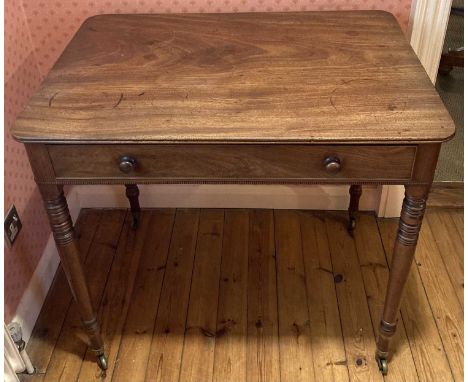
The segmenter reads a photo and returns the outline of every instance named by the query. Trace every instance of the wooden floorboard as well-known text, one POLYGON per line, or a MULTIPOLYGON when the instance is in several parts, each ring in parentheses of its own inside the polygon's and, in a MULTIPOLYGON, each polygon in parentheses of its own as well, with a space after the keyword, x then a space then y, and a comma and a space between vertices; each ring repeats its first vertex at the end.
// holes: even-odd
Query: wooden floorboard
POLYGON ((212 381, 213 372, 217 314, 223 236, 224 222, 224 210, 201 210, 200 215, 197 243, 186 325, 182 361, 180 371, 180 380, 187 381, 212 381))
POLYGON ((249 234, 248 275, 248 299, 247 313, 248 313, 246 366, 248 379, 253 382, 280 381, 279 358, 278 315, 276 277, 276 260, 273 210, 253 210, 248 212, 250 225, 249 234))
POLYGON ((459 210, 451 211, 450 215, 460 236, 460 238, 464 243, 464 211, 465 210, 461 209, 459 210))
POLYGON ((157 210, 152 212, 148 230, 148 235, 145 242, 133 290, 129 309, 123 330, 121 343, 111 381, 144 381, 147 367, 152 338, 165 272, 173 228, 175 211, 171 210, 157 210))
MULTIPOLYGON (((148 211, 144 211, 141 216, 140 224, 138 230, 131 229, 132 218, 132 214, 127 214, 122 234, 118 244, 117 251, 109 276, 98 316, 109 361, 108 375, 112 376, 120 346, 122 331, 127 315, 136 275, 145 240, 147 238, 149 222, 151 213, 148 211)), ((88 350, 80 370, 78 381, 82 382, 101 381, 101 373, 95 361, 94 353, 88 348, 88 350)))
POLYGON ((217 316, 217 324, 213 373, 213 381, 223 382, 244 380, 246 375, 247 323, 247 284, 248 274, 249 214, 247 210, 226 210, 223 240, 217 316))
POLYGON ((313 362, 316 379, 323 381, 331 380, 342 381, 349 381, 349 376, 346 355, 335 285, 335 280, 332 268, 328 237, 323 217, 312 211, 300 212, 301 224, 302 250, 305 269, 305 280, 306 284, 312 342, 313 362))
MULTIPOLYGON (((415 261, 414 261, 409 274, 405 291, 403 297, 400 311, 402 318, 401 326, 405 331, 410 344, 413 357, 418 373, 419 381, 453 381, 451 370, 431 307, 421 278, 415 261)), ((394 241, 398 227, 398 219, 378 219, 378 225, 388 264, 392 261, 394 241)))
POLYGON ((455 208, 459 209, 464 207, 464 182, 440 182, 433 184, 429 195, 427 203, 428 207, 442 207, 447 209, 451 208, 455 208))
MULTIPOLYGON (((89 349, 64 275, 59 267, 27 348, 38 373, 33 376, 21 376, 22 381, 198 381, 379 381, 383 381, 373 358, 395 235, 398 219, 377 219, 371 214, 360 213, 353 239, 346 231, 346 213, 282 210, 143 210, 140 227, 136 231, 130 228, 130 215, 124 210, 83 210, 77 225, 80 246, 93 301, 97 309, 110 364, 106 376, 100 372, 89 349)), ((463 209, 430 208, 422 228, 419 244, 402 303, 397 332, 392 346, 395 351, 386 381, 462 381, 463 375, 463 209)))
POLYGON ((421 231, 415 256, 415 260, 429 300, 433 314, 435 318, 442 341, 453 375, 456 381, 463 381, 463 340, 464 336, 463 319, 463 309, 457 297, 457 293, 445 268, 444 263, 435 241, 434 234, 426 220, 422 225, 421 231))
MULTIPOLYGON (((355 242, 366 293, 368 306, 371 316, 375 336, 377 336, 384 304, 387 283, 389 271, 378 228, 375 218, 369 214, 361 214, 358 223, 360 228, 355 230, 355 242)), ((399 326, 392 342, 398 345, 394 350, 392 360, 392 370, 394 367, 394 372, 386 377, 387 382, 396 381, 414 381, 418 380, 418 374, 406 333, 403 326, 399 326)), ((397 318, 401 322, 401 315, 397 318)))
MULTIPOLYGON (((108 274, 113 262, 120 237, 126 212, 122 210, 113 210, 103 215, 84 265, 88 285, 92 303, 94 307, 99 307, 102 301, 102 296, 107 280, 108 274)), ((72 303, 68 312, 45 375, 44 382, 63 382, 76 381, 87 349, 85 341, 87 335, 81 328, 81 322, 76 304, 72 303)))
POLYGON ((374 359, 375 355, 375 337, 365 289, 356 248, 354 241, 347 232, 343 213, 326 213, 325 220, 329 242, 333 271, 335 277, 338 303, 339 307, 349 374, 351 381, 384 381, 374 359))
MULTIPOLYGON (((33 359, 37 374, 33 379, 38 381, 42 379, 46 371, 68 311, 69 307, 72 302, 72 295, 67 285, 66 277, 61 267, 59 267, 40 314, 37 320, 28 345, 28 354, 33 359)), ((83 210, 80 215, 76 225, 76 230, 79 241, 79 246, 83 261, 86 259, 101 217, 101 210, 83 210)))
POLYGON ((460 304, 463 306, 464 289, 463 270, 464 259, 463 242, 452 218, 450 212, 437 209, 432 209, 427 211, 425 219, 433 233, 437 233, 433 237, 435 241, 441 257, 446 269, 460 304))
POLYGON ((151 346, 146 369, 145 380, 149 382, 165 382, 178 381, 183 348, 187 314, 196 244, 199 220, 199 210, 177 210, 169 253, 160 300, 153 333, 151 346))
POLYGON ((277 274, 278 300, 279 339, 280 347, 280 368, 282 381, 307 381, 316 380, 314 369, 314 362, 312 346, 312 336, 311 332, 305 278, 305 270, 302 249, 300 219, 297 211, 277 210, 275 214, 275 230, 277 274))

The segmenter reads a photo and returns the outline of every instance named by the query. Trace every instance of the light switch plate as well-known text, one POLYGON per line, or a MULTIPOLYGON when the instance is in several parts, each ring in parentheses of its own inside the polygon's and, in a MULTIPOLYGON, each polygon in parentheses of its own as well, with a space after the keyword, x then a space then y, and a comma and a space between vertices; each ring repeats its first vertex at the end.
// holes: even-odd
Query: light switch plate
POLYGON ((11 248, 19 233, 22 227, 22 224, 19 218, 19 216, 14 205, 12 205, 8 211, 4 221, 4 226, 5 240, 8 246, 11 248))

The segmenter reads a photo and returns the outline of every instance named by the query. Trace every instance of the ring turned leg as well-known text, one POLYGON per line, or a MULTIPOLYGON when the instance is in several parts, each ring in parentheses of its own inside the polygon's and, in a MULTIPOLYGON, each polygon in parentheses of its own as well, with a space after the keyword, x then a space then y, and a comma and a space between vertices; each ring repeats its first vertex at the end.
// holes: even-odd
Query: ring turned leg
POLYGON ((349 218, 348 227, 348 231, 352 236, 356 225, 356 215, 359 209, 359 201, 362 194, 362 185, 351 185, 349 189, 350 201, 348 210, 349 218))
POLYGON ((421 225, 426 205, 426 200, 429 188, 420 186, 407 186, 399 223, 399 228, 394 246, 393 255, 387 289, 383 315, 381 320, 377 347, 376 358, 380 369, 384 375, 387 373, 387 362, 390 354, 389 349, 390 342, 396 330, 396 321, 404 288, 414 256, 416 246, 421 225))
POLYGON ((52 186, 40 185, 40 191, 41 191, 55 241, 61 260, 61 264, 67 278, 73 296, 77 304, 83 325, 89 337, 91 349, 96 353, 98 365, 104 370, 107 368, 107 360, 104 352, 103 341, 101 337, 99 326, 91 301, 80 258, 78 245, 74 234, 73 225, 69 212, 67 203, 61 186, 52 186))
POLYGON ((130 204, 131 211, 133 218, 132 227, 133 229, 137 229, 139 225, 140 217, 140 211, 141 211, 139 203, 139 190, 137 185, 135 184, 127 184, 126 187, 126 195, 129 200, 130 204))

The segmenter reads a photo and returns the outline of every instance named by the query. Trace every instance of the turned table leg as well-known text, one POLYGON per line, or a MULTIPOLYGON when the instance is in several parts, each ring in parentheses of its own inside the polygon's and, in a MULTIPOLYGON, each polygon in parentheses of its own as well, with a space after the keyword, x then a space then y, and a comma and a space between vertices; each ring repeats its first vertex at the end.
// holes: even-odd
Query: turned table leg
POLYGON ((362 194, 362 185, 351 185, 349 189, 350 201, 348 211, 349 216, 348 227, 348 232, 352 235, 356 225, 356 215, 359 209, 359 201, 362 194))
POLYGON ((80 258, 78 245, 75 236, 72 221, 69 212, 67 202, 64 196, 62 186, 50 185, 41 185, 40 189, 48 216, 55 241, 61 260, 61 264, 66 276, 74 298, 77 304, 83 325, 89 337, 91 349, 95 352, 99 367, 104 371, 107 367, 107 359, 104 353, 103 341, 101 336, 98 322, 94 310, 92 306, 89 292, 80 258))
POLYGON ((384 375, 387 373, 389 353, 389 347, 391 339, 395 333, 397 324, 396 320, 398 313, 404 288, 413 260, 420 229, 426 205, 426 200, 429 189, 429 186, 406 186, 406 191, 401 213, 398 231, 394 247, 389 279, 388 282, 384 309, 380 325, 379 336, 377 342, 377 347, 376 358, 380 369, 384 375))
POLYGON ((126 195, 129 200, 130 204, 131 211, 133 218, 132 227, 133 229, 137 229, 139 224, 140 219, 140 215, 139 194, 139 190, 137 185, 135 184, 126 184, 126 195))

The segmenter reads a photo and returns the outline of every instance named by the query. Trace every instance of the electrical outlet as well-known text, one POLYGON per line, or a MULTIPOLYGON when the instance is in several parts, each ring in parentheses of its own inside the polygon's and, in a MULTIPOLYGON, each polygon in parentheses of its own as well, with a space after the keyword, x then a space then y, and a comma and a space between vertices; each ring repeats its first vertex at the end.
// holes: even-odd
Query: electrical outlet
POLYGON ((5 240, 8 246, 11 248, 19 233, 22 227, 21 220, 20 222, 19 216, 14 205, 12 205, 9 210, 5 219, 4 224, 5 240))

